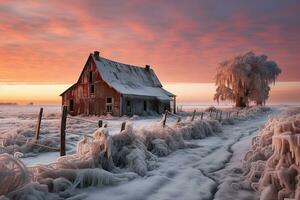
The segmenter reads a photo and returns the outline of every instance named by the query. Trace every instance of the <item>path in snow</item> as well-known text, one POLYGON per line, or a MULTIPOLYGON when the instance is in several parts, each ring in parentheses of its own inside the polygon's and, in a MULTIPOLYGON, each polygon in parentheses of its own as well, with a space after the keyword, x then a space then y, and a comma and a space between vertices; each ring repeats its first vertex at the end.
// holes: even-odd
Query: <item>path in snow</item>
MULTIPOLYGON (((85 190, 89 195, 88 199, 99 199, 99 197, 104 200, 138 200, 142 199, 153 200, 157 199, 164 200, 170 199, 187 200, 192 200, 196 199, 205 200, 218 199, 223 200, 230 199, 255 199, 255 192, 243 190, 231 187, 231 183, 237 181, 241 177, 242 171, 242 160, 247 150, 249 149, 252 137, 257 134, 261 126, 265 124, 268 114, 250 120, 241 122, 234 125, 224 126, 223 132, 218 135, 199 140, 192 140, 187 142, 198 146, 198 148, 177 150, 170 155, 166 157, 159 158, 159 167, 149 173, 148 177, 139 178, 129 182, 120 185, 100 188, 92 188, 85 190)), ((278 112, 273 111, 273 114, 278 112)))

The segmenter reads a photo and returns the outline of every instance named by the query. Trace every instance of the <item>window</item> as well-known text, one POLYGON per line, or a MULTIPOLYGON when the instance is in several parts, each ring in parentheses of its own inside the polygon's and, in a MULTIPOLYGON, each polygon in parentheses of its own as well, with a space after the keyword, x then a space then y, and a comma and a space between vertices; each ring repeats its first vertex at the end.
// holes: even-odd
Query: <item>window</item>
POLYGON ((72 99, 70 100, 69 101, 69 111, 74 111, 74 100, 72 99))
POLYGON ((94 93, 95 87, 94 89, 94 84, 91 84, 90 87, 90 94, 94 94, 94 93))
POLYGON ((112 105, 106 105, 106 111, 107 113, 111 113, 112 111, 112 105))
POLYGON ((147 101, 144 101, 144 111, 147 111, 147 101))
POLYGON ((113 105, 113 98, 111 97, 107 97, 106 100, 106 112, 108 113, 112 113, 113 105))
POLYGON ((112 103, 112 98, 111 97, 107 97, 106 102, 107 103, 112 103))
POLYGON ((93 72, 91 70, 89 73, 89 83, 93 83, 93 72))

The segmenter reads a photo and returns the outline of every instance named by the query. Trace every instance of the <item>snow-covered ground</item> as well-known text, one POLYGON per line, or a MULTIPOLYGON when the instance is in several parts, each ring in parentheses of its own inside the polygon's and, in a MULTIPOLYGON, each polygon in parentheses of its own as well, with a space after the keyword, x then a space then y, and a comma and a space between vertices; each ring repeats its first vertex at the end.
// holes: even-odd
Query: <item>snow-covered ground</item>
MULTIPOLYGON (((239 182, 242 175, 242 161, 246 152, 248 151, 253 136, 257 134, 260 128, 266 121, 269 115, 274 115, 287 107, 273 107, 272 111, 246 120, 239 121, 233 125, 223 125, 223 133, 217 133, 213 136, 204 138, 200 140, 189 140, 184 142, 191 144, 190 148, 178 149, 167 156, 158 158, 158 166, 155 170, 150 171, 143 177, 136 178, 128 182, 113 186, 106 186, 99 188, 89 188, 82 190, 88 195, 87 199, 108 199, 112 200, 141 199, 208 199, 257 199, 256 195, 253 191, 241 190, 235 182, 239 182)), ((13 133, 19 133, 23 131, 27 131, 29 135, 33 135, 39 107, 31 106, 0 106, 0 136, 13 133)), ((58 138, 59 130, 60 107, 44 107, 44 115, 41 127, 41 138, 58 138)), ((92 134, 97 128, 97 124, 88 123, 69 119, 67 125, 67 138, 69 153, 74 152, 75 146, 80 137, 70 133, 81 134, 92 134)), ((122 121, 130 121, 134 127, 138 128, 152 125, 160 122, 161 116, 156 117, 140 118, 103 118, 108 127, 111 134, 119 133, 122 121)), ((47 163, 51 162, 58 157, 58 152, 39 152, 33 157, 22 158, 23 162, 28 165, 47 163)), ((175 124, 176 118, 170 118, 168 121, 170 125, 175 124)), ((88 120, 95 122, 100 118, 96 117, 89 117, 88 120)))
MULTIPOLYGON (((17 134, 25 135, 27 139, 34 136, 39 111, 41 107, 43 107, 43 114, 40 131, 40 138, 46 144, 58 148, 59 146, 60 117, 61 111, 61 107, 59 106, 0 106, 0 137, 9 136, 17 134), (53 138, 56 142, 50 142, 53 138)), ((69 118, 67 120, 66 134, 67 148, 67 155, 75 152, 77 142, 83 137, 79 134, 88 135, 92 135, 98 127, 98 120, 103 120, 103 124, 106 124, 110 134, 115 134, 120 132, 122 122, 126 121, 127 123, 131 123, 134 128, 150 126, 161 122, 161 116, 142 117, 135 116, 133 117, 117 117, 105 116, 99 117, 95 116, 87 117, 77 117, 77 118, 86 120, 91 122, 82 121, 69 118)), ((55 160, 59 155, 58 151, 54 152, 49 152, 30 153, 26 157, 21 159, 28 165, 39 164, 46 164, 55 160)), ((174 124, 177 119, 170 116, 167 121, 168 125, 174 124)))
POLYGON ((177 150, 170 155, 159 159, 159 167, 151 172, 147 177, 139 178, 125 184, 88 190, 88 199, 95 200, 100 197, 104 200, 123 200, 142 199, 153 200, 157 199, 166 200, 170 199, 187 200, 200 200, 216 199, 221 200, 244 199, 257 199, 256 195, 253 191, 243 190, 235 187, 230 183, 239 181, 242 174, 242 161, 246 152, 248 151, 251 143, 252 137, 257 134, 260 128, 264 125, 270 114, 273 115, 278 113, 278 108, 274 108, 272 112, 249 120, 240 122, 234 125, 228 125, 223 127, 223 132, 217 136, 209 137, 199 140, 192 140, 188 142, 200 147, 177 150))

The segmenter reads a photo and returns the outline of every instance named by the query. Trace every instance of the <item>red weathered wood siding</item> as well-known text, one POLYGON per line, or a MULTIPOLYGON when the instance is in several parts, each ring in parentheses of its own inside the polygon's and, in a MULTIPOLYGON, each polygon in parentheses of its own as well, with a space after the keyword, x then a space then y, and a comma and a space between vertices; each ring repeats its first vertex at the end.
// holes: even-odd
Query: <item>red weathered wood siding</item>
POLYGON ((99 73, 93 60, 89 58, 82 72, 78 82, 71 88, 62 95, 62 104, 69 106, 69 113, 72 115, 77 115, 81 114, 88 115, 100 115, 107 114, 106 107, 106 97, 113 97, 113 106, 111 114, 115 116, 119 116, 123 113, 120 113, 121 98, 121 94, 117 92, 114 88, 110 87, 107 83, 103 81, 99 73), (90 72, 92 72, 93 76, 92 84, 94 84, 94 94, 90 94, 90 84, 89 80, 90 72), (70 100, 74 101, 73 111, 70 111, 70 100))

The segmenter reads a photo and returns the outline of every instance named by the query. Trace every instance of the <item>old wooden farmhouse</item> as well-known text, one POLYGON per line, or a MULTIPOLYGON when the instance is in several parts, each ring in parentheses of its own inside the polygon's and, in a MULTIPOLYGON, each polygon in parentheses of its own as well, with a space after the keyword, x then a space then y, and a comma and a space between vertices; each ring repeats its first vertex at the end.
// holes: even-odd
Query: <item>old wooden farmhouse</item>
POLYGON ((98 50, 91 54, 90 54, 77 82, 60 95, 62 98, 62 104, 68 106, 69 114, 74 115, 84 114, 85 115, 101 115, 109 113, 115 116, 130 115, 136 114, 139 115, 147 115, 155 113, 162 113, 166 110, 175 111, 176 103, 176 99, 175 95, 165 90, 153 70, 148 64, 144 67, 140 67, 124 64, 100 57, 98 50))

